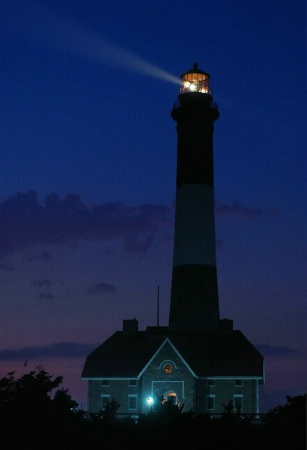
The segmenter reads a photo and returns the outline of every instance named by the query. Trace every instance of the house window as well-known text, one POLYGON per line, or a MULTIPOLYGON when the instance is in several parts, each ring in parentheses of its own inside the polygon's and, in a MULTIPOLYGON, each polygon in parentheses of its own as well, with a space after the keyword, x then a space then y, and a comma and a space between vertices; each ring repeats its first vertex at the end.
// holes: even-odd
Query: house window
POLYGON ((131 386, 132 387, 137 385, 137 380, 129 380, 129 386, 131 386))
POLYGON ((109 380, 102 380, 102 385, 103 387, 108 386, 109 386, 109 380))
POLYGON ((128 398, 128 409, 131 410, 136 410, 137 408, 137 395, 129 395, 128 398))
POLYGON ((213 379, 208 379, 207 381, 207 385, 210 386, 215 386, 215 380, 213 379))
POLYGON ((243 406, 243 395, 234 395, 234 410, 242 412, 243 406))
POLYGON ((104 410, 105 410, 106 406, 110 401, 110 395, 102 395, 101 398, 101 409, 104 410))
POLYGON ((171 363, 167 363, 163 365, 163 370, 165 374, 171 374, 173 372, 174 368, 174 367, 171 363))
POLYGON ((234 383, 236 387, 240 387, 243 386, 243 380, 241 379, 235 379, 235 382, 234 383))
POLYGON ((215 410, 215 395, 208 395, 206 396, 207 404, 207 410, 215 410))

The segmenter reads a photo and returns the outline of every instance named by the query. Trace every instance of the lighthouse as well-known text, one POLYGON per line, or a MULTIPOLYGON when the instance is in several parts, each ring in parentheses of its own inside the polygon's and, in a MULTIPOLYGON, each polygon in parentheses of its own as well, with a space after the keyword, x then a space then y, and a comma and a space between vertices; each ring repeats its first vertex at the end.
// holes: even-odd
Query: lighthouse
POLYGON ((233 329, 233 321, 229 319, 219 319, 219 306, 217 280, 214 211, 213 140, 214 123, 220 115, 212 96, 209 74, 201 70, 194 64, 193 68, 182 75, 179 94, 171 114, 177 125, 177 171, 175 225, 171 300, 168 326, 150 325, 144 330, 139 330, 136 318, 123 320, 123 326, 87 356, 81 378, 88 381, 88 411, 94 414, 103 412, 114 398, 120 406, 118 413, 122 417, 136 418, 160 407, 159 402, 169 401, 197 414, 223 414, 225 405, 231 401, 236 412, 256 415, 259 411, 258 388, 264 381, 263 357, 240 331, 233 329))
POLYGON ((177 159, 176 202, 171 301, 169 319, 169 325, 170 331, 217 331, 219 324, 219 309, 217 279, 214 204, 213 136, 214 123, 219 117, 218 107, 213 100, 210 85, 210 75, 199 68, 195 63, 192 69, 181 75, 182 82, 177 100, 171 113, 172 118, 177 122, 177 159))

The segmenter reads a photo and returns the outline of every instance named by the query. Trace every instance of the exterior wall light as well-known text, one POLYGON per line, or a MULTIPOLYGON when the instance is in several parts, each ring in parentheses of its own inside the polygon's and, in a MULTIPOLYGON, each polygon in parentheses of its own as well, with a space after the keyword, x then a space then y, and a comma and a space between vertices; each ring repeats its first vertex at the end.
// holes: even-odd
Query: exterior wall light
POLYGON ((149 406, 153 405, 154 402, 153 397, 149 397, 147 400, 148 405, 151 405, 149 406))

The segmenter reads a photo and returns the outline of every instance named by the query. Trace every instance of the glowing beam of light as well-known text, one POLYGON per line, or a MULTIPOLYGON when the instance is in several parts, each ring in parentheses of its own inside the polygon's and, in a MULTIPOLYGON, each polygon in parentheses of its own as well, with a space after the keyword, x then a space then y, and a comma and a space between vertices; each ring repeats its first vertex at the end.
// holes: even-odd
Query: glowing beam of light
POLYGON ((103 62, 109 65, 115 66, 151 77, 156 78, 180 85, 181 79, 123 48, 109 42, 99 35, 84 29, 74 23, 65 22, 57 17, 55 17, 46 10, 39 9, 37 4, 35 9, 22 10, 19 8, 18 21, 14 15, 14 24, 18 29, 19 33, 31 40, 35 40, 58 50, 64 50, 79 56, 80 54, 94 61, 103 62))
MULTIPOLYGON (((97 61, 103 61, 108 64, 120 67, 124 69, 145 75, 151 77, 156 78, 180 85, 181 83, 181 79, 171 74, 166 71, 121 47, 110 43, 103 38, 95 36, 84 36, 82 42, 83 52, 97 61)), ((81 47, 79 47, 80 51, 81 47)))

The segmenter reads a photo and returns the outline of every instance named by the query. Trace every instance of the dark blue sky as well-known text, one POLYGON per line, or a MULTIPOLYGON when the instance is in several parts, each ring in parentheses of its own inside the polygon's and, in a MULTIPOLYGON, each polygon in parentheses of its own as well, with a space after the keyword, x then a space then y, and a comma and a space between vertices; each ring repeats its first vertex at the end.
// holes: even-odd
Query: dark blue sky
POLYGON ((1 373, 22 366, 22 358, 63 375, 77 400, 85 402, 85 385, 78 381, 83 361, 79 349, 99 343, 120 327, 123 319, 137 317, 141 330, 156 321, 156 286, 160 285, 161 323, 167 325, 170 295, 176 164, 176 129, 169 113, 178 93, 175 79, 195 62, 212 77, 214 99, 219 104, 220 116, 214 128, 215 184, 218 272, 221 316, 233 319, 235 326, 267 353, 267 383, 263 391, 263 408, 284 400, 286 394, 300 394, 306 387, 306 278, 306 168, 306 6, 304 0, 261 0, 157 1, 31 0, 2 0, 1 5, 1 222, 1 373), (57 351, 63 342, 71 342, 71 359, 57 351), (57 345, 51 356, 49 349, 57 345))

